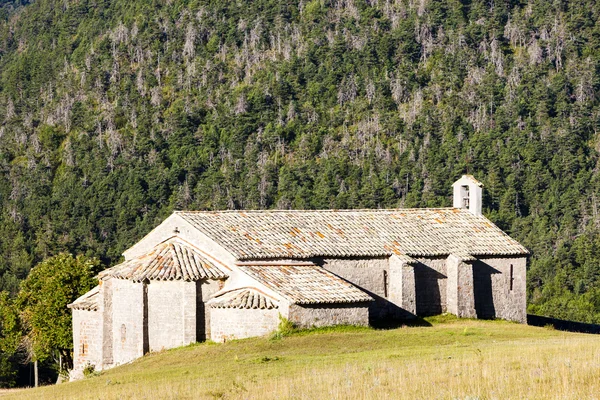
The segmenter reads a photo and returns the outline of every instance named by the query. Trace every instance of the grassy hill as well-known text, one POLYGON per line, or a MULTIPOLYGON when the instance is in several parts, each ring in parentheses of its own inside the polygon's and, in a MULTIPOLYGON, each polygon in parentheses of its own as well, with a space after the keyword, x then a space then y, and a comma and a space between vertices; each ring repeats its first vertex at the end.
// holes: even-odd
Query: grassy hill
POLYGON ((131 364, 107 371, 81 381, 42 388, 4 392, 3 399, 47 399, 54 398, 77 399, 139 399, 232 398, 261 399, 303 398, 428 398, 492 399, 559 398, 593 398, 600 393, 600 336, 569 333, 499 321, 458 320, 452 317, 443 316, 426 320, 431 326, 408 327, 386 330, 344 327, 302 332, 277 340, 258 338, 218 344, 205 343, 149 355, 131 364))

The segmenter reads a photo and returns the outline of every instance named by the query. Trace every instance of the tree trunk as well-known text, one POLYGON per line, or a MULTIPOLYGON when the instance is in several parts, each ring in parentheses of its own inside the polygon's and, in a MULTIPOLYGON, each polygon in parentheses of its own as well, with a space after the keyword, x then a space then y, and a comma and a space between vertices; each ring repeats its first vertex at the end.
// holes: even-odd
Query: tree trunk
POLYGON ((38 381, 39 383, 38 376, 38 362, 36 359, 34 362, 34 387, 38 387, 38 381))
POLYGON ((58 351, 60 355, 62 360, 62 368, 60 369, 71 370, 73 367, 73 365, 72 350, 68 349, 62 349, 58 351))

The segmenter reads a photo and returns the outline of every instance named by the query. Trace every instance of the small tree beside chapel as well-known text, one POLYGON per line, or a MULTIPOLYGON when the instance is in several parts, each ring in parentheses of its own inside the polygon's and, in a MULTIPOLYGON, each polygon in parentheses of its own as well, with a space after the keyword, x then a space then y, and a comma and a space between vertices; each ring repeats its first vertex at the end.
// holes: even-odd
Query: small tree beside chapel
POLYGON ((61 369, 68 369, 72 367, 72 325, 71 312, 66 306, 94 287, 97 283, 94 277, 100 268, 99 260, 81 255, 74 257, 70 254, 62 253, 43 261, 33 268, 27 278, 22 284, 17 300, 21 313, 21 318, 31 357, 34 362, 45 360, 58 353, 62 361, 61 369))

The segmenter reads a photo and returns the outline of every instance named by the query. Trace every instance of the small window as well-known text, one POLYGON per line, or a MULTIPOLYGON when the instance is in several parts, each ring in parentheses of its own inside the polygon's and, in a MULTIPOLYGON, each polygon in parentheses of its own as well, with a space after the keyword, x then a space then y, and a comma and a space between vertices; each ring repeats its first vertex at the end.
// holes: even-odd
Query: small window
POLYGON ((514 276, 514 268, 512 264, 510 266, 509 284, 509 290, 511 291, 513 290, 514 276))
POLYGON ((469 190, 469 186, 462 186, 462 191, 463 197, 462 195, 463 208, 469 208, 470 203, 469 190))
POLYGON ((383 272, 383 281, 384 297, 387 298, 388 296, 388 273, 385 269, 383 272))
POLYGON ((87 350, 87 346, 85 342, 81 344, 81 355, 84 356, 86 355, 87 350))

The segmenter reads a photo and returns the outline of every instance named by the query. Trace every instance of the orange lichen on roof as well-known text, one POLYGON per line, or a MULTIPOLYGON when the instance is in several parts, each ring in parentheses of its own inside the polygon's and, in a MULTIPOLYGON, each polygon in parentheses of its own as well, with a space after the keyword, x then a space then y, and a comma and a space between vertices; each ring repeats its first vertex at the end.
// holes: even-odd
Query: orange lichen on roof
POLYGON ((131 280, 135 282, 142 282, 146 280, 175 280, 194 281, 202 279, 223 279, 229 277, 226 273, 197 249, 177 238, 173 238, 154 247, 150 252, 127 261, 101 272, 98 276, 101 279, 110 277, 131 280))
POLYGON ((221 294, 218 296, 210 300, 207 304, 213 308, 224 308, 247 309, 274 309, 278 308, 278 301, 267 295, 263 292, 255 288, 250 288, 246 287, 221 294))
POLYGON ((204 212, 177 212, 178 215, 240 260, 263 259, 289 257, 307 259, 313 257, 380 257, 395 254, 393 248, 409 256, 446 256, 458 250, 477 256, 490 255, 525 255, 529 252, 483 216, 476 216, 465 210, 450 208, 431 209, 353 210, 332 211, 328 210, 307 210, 303 211, 277 210, 243 211, 243 218, 240 211, 204 212), (243 232, 252 232, 251 241, 243 232))
POLYGON ((368 302, 373 301, 371 296, 349 283, 320 267, 315 265, 273 265, 269 266, 244 264, 238 267, 244 272, 292 303, 297 304, 342 303, 368 302))

